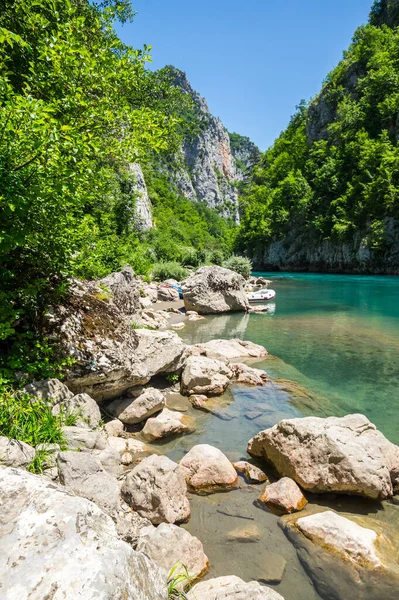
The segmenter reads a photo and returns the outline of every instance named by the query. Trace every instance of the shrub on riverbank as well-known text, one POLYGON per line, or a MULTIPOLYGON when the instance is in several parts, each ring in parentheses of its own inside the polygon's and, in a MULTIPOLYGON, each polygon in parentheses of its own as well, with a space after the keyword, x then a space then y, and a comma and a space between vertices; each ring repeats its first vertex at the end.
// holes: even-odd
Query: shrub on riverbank
POLYGON ((163 262, 155 264, 152 270, 152 276, 155 281, 163 281, 167 279, 174 279, 178 281, 185 279, 188 275, 188 271, 178 263, 172 261, 170 262, 163 262))
POLYGON ((245 279, 249 278, 252 270, 252 264, 251 260, 245 257, 233 255, 223 263, 223 267, 234 271, 242 275, 245 279))

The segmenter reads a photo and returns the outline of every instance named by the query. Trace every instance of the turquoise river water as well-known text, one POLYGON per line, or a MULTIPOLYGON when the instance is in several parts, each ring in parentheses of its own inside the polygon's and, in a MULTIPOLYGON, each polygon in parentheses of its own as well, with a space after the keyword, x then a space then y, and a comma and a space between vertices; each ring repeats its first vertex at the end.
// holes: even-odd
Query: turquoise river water
MULTIPOLYGON (((162 444, 160 450, 178 461, 195 443, 208 443, 218 447, 232 460, 246 457, 246 444, 253 435, 285 418, 308 415, 325 416, 362 412, 393 442, 399 443, 399 278, 308 274, 261 273, 273 281, 271 286, 278 294, 268 314, 236 314, 208 317, 202 321, 187 324, 181 335, 186 342, 197 343, 219 338, 240 338, 250 340, 266 347, 271 356, 253 365, 267 370, 274 382, 260 389, 237 386, 221 400, 218 408, 220 417, 196 411, 184 404, 185 400, 176 398, 177 406, 196 418, 197 428, 194 433, 162 444)), ((338 571, 336 588, 320 596, 297 558, 295 549, 282 532, 276 516, 259 508, 256 503, 261 488, 241 481, 240 489, 232 492, 204 497, 191 497, 192 516, 186 528, 201 539, 211 564, 210 576, 235 574, 246 580, 266 581, 276 554, 287 561, 287 567, 281 583, 270 584, 288 600, 341 599, 338 571), (242 543, 249 536, 252 543, 242 543)), ((383 526, 389 523, 391 530, 399 531, 399 507, 391 503, 377 504, 354 498, 331 499, 320 497, 309 497, 310 507, 328 506, 339 512, 371 516, 383 526)), ((393 589, 386 597, 399 597, 393 589)), ((364 599, 379 597, 372 594, 364 599)), ((358 597, 353 589, 354 600, 358 597)))

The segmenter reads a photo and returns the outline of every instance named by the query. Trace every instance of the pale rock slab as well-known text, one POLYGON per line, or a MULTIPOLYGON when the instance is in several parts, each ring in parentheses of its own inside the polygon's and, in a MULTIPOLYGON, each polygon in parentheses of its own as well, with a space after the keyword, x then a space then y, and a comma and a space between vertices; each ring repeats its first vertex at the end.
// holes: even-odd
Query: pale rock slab
POLYGON ((185 363, 181 379, 181 393, 184 395, 220 395, 225 391, 233 374, 231 370, 227 365, 220 361, 203 356, 190 356, 185 363))
POLYGON ((106 512, 112 516, 116 515, 120 502, 120 488, 116 479, 106 472, 99 460, 93 456, 84 453, 67 451, 68 452, 60 452, 57 456, 57 463, 60 483, 64 485, 68 491, 77 495, 88 499, 94 502, 106 512))
POLYGON ((235 576, 225 576, 198 583, 192 589, 187 596, 189 600, 285 600, 282 596, 270 588, 263 586, 257 582, 253 581, 247 583, 235 576))
POLYGON ((185 567, 189 574, 191 581, 196 581, 204 575, 209 567, 209 562, 207 557, 204 552, 203 546, 199 539, 193 536, 186 530, 175 525, 163 523, 139 538, 137 546, 137 550, 145 554, 163 568, 169 573, 173 567, 179 564, 174 573, 174 577, 180 573, 185 573, 185 567))
POLYGON ((110 600, 167 600, 167 592, 164 574, 155 563, 142 554, 136 552, 126 543, 119 539, 112 519, 95 504, 81 497, 71 495, 61 486, 54 484, 46 478, 33 475, 21 470, 0 467, 0 504, 2 508, 2 518, 0 522, 0 540, 2 556, 8 559, 0 561, 0 595, 3 600, 42 600, 46 598, 54 600, 110 600))
POLYGON ((187 495, 187 488, 184 476, 178 465, 165 456, 152 455, 141 462, 128 474, 122 487, 122 494, 128 504, 143 517, 148 518, 153 524, 168 523, 180 523, 188 520, 190 516, 190 507, 187 495))
POLYGON ((107 445, 107 440, 105 435, 102 431, 98 430, 93 431, 85 428, 70 426, 64 426, 62 430, 68 446, 72 450, 80 450, 84 451, 97 450, 104 450, 107 445))
POLYGON ((359 495, 377 499, 382 499, 392 496, 399 471, 399 448, 388 441, 364 415, 354 414, 340 418, 332 417, 327 418, 309 417, 282 421, 273 427, 261 432, 249 441, 248 454, 264 458, 275 466, 280 475, 292 478, 304 489, 313 492, 330 492, 359 495))
POLYGON ((262 346, 249 341, 240 340, 236 338, 231 340, 219 339, 211 340, 205 343, 197 344, 197 347, 223 355, 227 359, 232 360, 240 358, 261 358, 267 356, 268 354, 267 350, 262 346))
POLYGON ((215 266, 211 267, 202 267, 184 281, 182 285, 185 307, 187 311, 193 310, 201 314, 214 314, 235 311, 244 311, 248 310, 249 306, 245 291, 245 279, 240 275, 232 271, 220 267, 215 266))
POLYGON ((165 398, 160 390, 153 388, 144 388, 142 393, 137 397, 133 399, 131 397, 114 400, 111 404, 107 406, 107 411, 126 425, 130 425, 139 423, 161 410, 165 405, 165 398))
POLYGON ((34 448, 27 443, 17 440, 8 438, 4 436, 0 436, 0 464, 11 467, 26 467, 34 460, 36 452, 34 448))
POLYGON ((141 434, 147 441, 153 441, 179 434, 189 433, 195 430, 195 421, 193 417, 189 417, 178 411, 172 411, 166 408, 156 417, 149 418, 141 432, 141 434))
POLYGON ((186 479, 190 491, 200 494, 210 494, 219 491, 232 489, 236 486, 238 479, 237 474, 233 466, 224 454, 218 449, 207 444, 201 444, 193 447, 180 461, 180 468, 186 479))
POLYGON ((259 499, 259 501, 272 511, 278 514, 284 514, 301 511, 307 504, 307 501, 297 484, 290 478, 285 477, 274 483, 266 486, 259 499))

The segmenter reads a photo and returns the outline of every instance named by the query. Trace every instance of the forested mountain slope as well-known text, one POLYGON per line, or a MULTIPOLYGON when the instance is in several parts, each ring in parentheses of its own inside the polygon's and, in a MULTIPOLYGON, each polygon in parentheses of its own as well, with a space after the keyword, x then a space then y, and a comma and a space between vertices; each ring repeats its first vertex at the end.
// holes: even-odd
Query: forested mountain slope
POLYGON ((389 273, 399 273, 399 0, 382 0, 373 4, 369 23, 356 31, 352 44, 337 67, 329 74, 320 93, 308 106, 302 102, 287 128, 263 156, 254 170, 242 203, 242 222, 238 243, 240 248, 254 258, 258 267, 278 269, 389 273))

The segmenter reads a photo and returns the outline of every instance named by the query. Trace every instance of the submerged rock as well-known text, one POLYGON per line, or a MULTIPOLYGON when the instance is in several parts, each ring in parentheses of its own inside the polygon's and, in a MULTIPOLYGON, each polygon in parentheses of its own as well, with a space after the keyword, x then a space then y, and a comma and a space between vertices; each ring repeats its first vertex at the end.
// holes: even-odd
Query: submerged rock
POLYGON ((260 469, 254 465, 246 461, 239 461, 234 463, 233 462, 233 466, 238 473, 243 473, 245 477, 249 482, 254 483, 261 483, 267 481, 268 479, 265 473, 260 469))
POLYGON ((259 501, 272 511, 278 514, 283 514, 301 511, 307 504, 307 501, 297 484, 290 478, 285 477, 274 483, 266 486, 259 499, 259 501))
POLYGON ((212 267, 203 267, 199 269, 185 281, 182 285, 185 307, 187 311, 195 311, 201 314, 214 314, 235 311, 248 311, 249 305, 245 292, 245 279, 240 275, 232 271, 220 267, 214 266, 212 267))
POLYGON ((342 418, 330 417, 325 419, 314 417, 285 420, 271 428, 261 432, 249 441, 248 454, 264 458, 273 464, 280 474, 294 479, 303 489, 314 492, 333 492, 360 495, 376 499, 382 499, 392 496, 399 472, 399 448, 387 440, 365 416, 354 414, 342 418))
POLYGON ((107 407, 107 411, 112 415, 120 420, 124 424, 129 425, 139 423, 161 410, 165 404, 165 398, 160 390, 153 388, 146 388, 138 397, 134 398, 128 397, 115 400, 107 407))
POLYGON ((186 416, 182 413, 177 411, 172 411, 166 408, 156 417, 148 419, 141 433, 144 438, 149 441, 154 441, 163 438, 178 434, 189 433, 195 430, 195 418, 186 416))
POLYGON ((224 454, 218 449, 212 446, 205 444, 201 444, 193 447, 180 461, 180 468, 186 479, 190 491, 200 494, 208 494, 231 489, 236 486, 238 479, 237 474, 233 466, 224 454))
POLYGON ((257 582, 252 581, 247 583, 235 576, 225 576, 198 583, 192 589, 187 596, 189 600, 284 600, 282 596, 270 588, 263 586, 257 582))
POLYGON ((46 478, 36 476, 21 470, 0 467, 0 502, 2 509, 2 518, 0 522, 0 541, 4 560, 0 561, 0 595, 3 600, 31 600, 35 599, 72 600, 79 598, 86 600, 155 600, 167 600, 167 592, 164 574, 154 562, 141 553, 136 552, 126 543, 119 539, 112 519, 95 504, 84 498, 70 495, 64 488, 51 482, 46 478))
POLYGON ((262 560, 261 577, 258 579, 263 582, 273 584, 277 584, 281 582, 284 576, 285 570, 286 570, 287 562, 281 555, 275 554, 267 554, 262 556, 262 560))
MULTIPOLYGON (((193 536, 186 530, 175 525, 163 523, 155 529, 142 536, 138 541, 137 550, 143 552, 153 560, 168 573, 177 565, 178 565, 174 572, 174 577, 180 574, 186 574, 187 569, 191 581, 195 581, 202 577, 207 571, 209 567, 209 562, 207 557, 204 552, 203 546, 199 539, 193 536)), ((184 588, 184 580, 179 588, 184 588)))
POLYGON ((205 343, 197 344, 196 347, 210 351, 221 355, 230 360, 240 358, 261 358, 268 355, 267 350, 262 346, 249 341, 245 341, 240 339, 232 339, 228 340, 218 339, 212 340, 205 343))
POLYGON ((226 540, 230 542, 249 543, 253 543, 257 542, 261 539, 262 535, 257 525, 247 525, 249 526, 239 527, 227 533, 226 540))
POLYGON ((122 494, 128 504, 142 516, 148 518, 153 524, 168 523, 180 523, 188 520, 190 516, 190 507, 187 495, 187 488, 184 476, 178 465, 165 456, 152 455, 141 462, 128 474, 122 488, 122 494))
MULTIPOLYGON (((287 536, 296 547, 299 559, 310 576, 320 596, 324 599, 348 600, 348 598, 355 597, 359 600, 396 600, 399 587, 398 547, 388 537, 384 531, 377 531, 331 511, 326 511, 303 517, 283 517, 280 523, 287 536)), ((353 517, 374 527, 378 524, 369 518, 353 517)))

